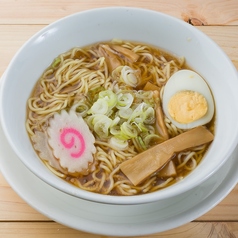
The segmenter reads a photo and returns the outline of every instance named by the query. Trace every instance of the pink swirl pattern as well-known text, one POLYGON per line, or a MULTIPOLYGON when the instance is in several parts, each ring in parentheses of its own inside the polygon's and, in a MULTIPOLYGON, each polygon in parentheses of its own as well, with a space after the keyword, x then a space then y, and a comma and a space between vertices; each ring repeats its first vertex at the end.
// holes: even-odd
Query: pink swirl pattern
POLYGON ((93 162, 94 158, 93 154, 96 153, 96 148, 94 144, 95 143, 95 139, 93 135, 88 126, 82 117, 77 115, 75 111, 71 110, 68 112, 65 110, 63 110, 59 113, 55 113, 53 117, 49 122, 49 126, 47 130, 48 138, 48 144, 52 149, 53 155, 59 163, 61 167, 67 169, 71 173, 85 171, 89 166, 89 164, 93 162))
POLYGON ((77 130, 73 128, 65 128, 62 131, 61 135, 60 133, 60 141, 65 148, 69 150, 73 149, 75 146, 76 145, 75 140, 78 140, 79 144, 79 146, 77 146, 77 152, 71 152, 70 154, 72 158, 77 159, 81 157, 85 150, 85 148, 86 148, 84 139, 81 133, 77 130), (68 142, 66 139, 66 137, 69 137, 70 139, 68 142))

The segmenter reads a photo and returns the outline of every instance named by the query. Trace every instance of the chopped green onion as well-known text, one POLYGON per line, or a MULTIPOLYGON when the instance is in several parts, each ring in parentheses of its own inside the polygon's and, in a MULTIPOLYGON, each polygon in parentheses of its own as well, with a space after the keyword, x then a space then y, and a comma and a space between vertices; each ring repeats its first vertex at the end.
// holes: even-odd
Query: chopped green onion
POLYGON ((102 117, 99 119, 98 117, 94 125, 94 130, 98 136, 100 136, 102 138, 107 138, 109 135, 109 129, 111 125, 112 121, 111 119, 106 116, 102 117))
POLYGON ((122 81, 123 81, 128 85, 132 87, 136 87, 138 85, 139 81, 135 74, 135 72, 132 68, 128 66, 124 66, 121 70, 121 77, 122 81))
POLYGON ((87 124, 92 131, 94 127, 93 121, 95 117, 95 115, 90 115, 92 116, 88 116, 84 118, 87 124))
POLYGON ((147 148, 144 142, 140 136, 138 136, 137 139, 141 148, 144 150, 148 149, 147 148))
POLYGON ((140 136, 136 136, 138 137, 132 139, 132 141, 135 147, 138 151, 139 152, 145 151, 147 148, 142 139, 140 136))
POLYGON ((111 134, 116 136, 120 136, 121 132, 120 126, 119 125, 115 125, 110 128, 110 132, 111 134))
POLYGON ((101 99, 99 98, 93 105, 89 111, 88 113, 95 114, 106 114, 108 111, 108 106, 107 102, 103 99, 101 99))
POLYGON ((121 120, 120 117, 119 118, 118 116, 114 118, 112 122, 111 127, 112 127, 118 124, 120 121, 121 120))
POLYGON ((51 65, 52 68, 54 68, 58 67, 61 61, 61 60, 58 56, 57 59, 56 57, 51 65))
POLYGON ((129 139, 136 137, 138 133, 136 129, 131 125, 127 122, 125 122, 121 125, 120 129, 121 128, 122 135, 128 138, 129 139))
POLYGON ((145 123, 140 123, 142 122, 138 123, 134 121, 133 123, 132 121, 132 124, 136 125, 140 132, 142 133, 142 132, 144 133, 148 133, 149 130, 148 129, 144 124, 145 123))
POLYGON ((87 112, 89 108, 85 103, 81 102, 77 104, 75 108, 75 112, 79 115, 83 117, 88 114, 87 113, 87 112))
POLYGON ((104 99, 107 103, 109 108, 113 108, 117 103, 117 95, 111 90, 106 90, 99 93, 99 98, 104 99))
POLYGON ((145 103, 143 102, 138 105, 137 106, 134 110, 129 119, 127 120, 132 121, 137 117, 140 117, 143 111, 143 107, 145 106, 145 103))
POLYGON ((118 101, 116 107, 119 109, 124 109, 122 108, 126 109, 130 108, 131 104, 132 105, 134 98, 132 94, 130 93, 120 93, 118 96, 118 101))
POLYGON ((110 144, 114 147, 120 150, 123 150, 127 148, 128 146, 128 142, 127 140, 123 140, 115 137, 111 137, 109 141, 110 144))
POLYGON ((144 122, 144 123, 149 124, 153 124, 155 121, 155 112, 153 108, 152 107, 148 107, 150 108, 147 108, 144 114, 145 117, 144 122))
MULTIPOLYGON (((138 150, 139 151, 143 151, 149 142, 161 138, 154 136, 154 131, 151 128, 155 119, 154 102, 150 103, 148 99, 152 96, 147 92, 124 89, 116 92, 116 93, 109 89, 99 92, 97 97, 94 96, 95 100, 89 110, 85 120, 92 131, 94 131, 99 138, 108 140, 108 143, 112 142, 113 145, 122 148, 128 140, 132 140, 138 150), (144 138, 146 138, 146 142, 143 142, 144 138), (149 136, 151 133, 153 136, 149 136)), ((83 102, 76 107, 75 105, 74 108, 78 113, 83 113, 87 106, 83 102)))
POLYGON ((163 141, 163 138, 160 136, 156 134, 151 134, 147 135, 144 139, 145 145, 147 146, 152 143, 158 144, 156 143, 161 142, 163 141))
POLYGON ((128 109, 122 109, 118 111, 118 114, 121 118, 125 119, 129 119, 131 115, 133 112, 134 111, 130 108, 126 108, 128 109))

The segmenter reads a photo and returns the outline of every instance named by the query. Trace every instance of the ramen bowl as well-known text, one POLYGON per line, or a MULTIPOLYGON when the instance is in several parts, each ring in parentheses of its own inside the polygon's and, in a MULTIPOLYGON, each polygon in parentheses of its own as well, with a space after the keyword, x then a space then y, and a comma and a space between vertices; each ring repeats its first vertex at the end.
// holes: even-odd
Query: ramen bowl
POLYGON ((112 204, 140 204, 153 202, 177 196, 194 188, 202 183, 214 174, 228 159, 236 147, 238 139, 238 79, 236 70, 229 58, 211 39, 191 25, 170 16, 155 11, 133 8, 118 7, 97 9, 77 13, 59 20, 44 28, 27 41, 19 50, 12 60, 7 69, 2 80, 1 93, 1 121, 4 132, 9 143, 19 158, 30 171, 48 184, 63 192, 79 198, 99 203, 112 204), (94 193, 83 190, 59 178, 48 169, 40 159, 33 148, 26 129, 26 115, 27 101, 37 81, 44 71, 58 55, 75 47, 81 47, 104 41, 109 41, 115 38, 136 42, 140 42, 160 48, 176 56, 183 56, 190 67, 200 74, 206 81, 211 89, 215 104, 215 137, 204 157, 196 169, 179 182, 158 191, 146 194, 133 196, 113 196, 94 193))

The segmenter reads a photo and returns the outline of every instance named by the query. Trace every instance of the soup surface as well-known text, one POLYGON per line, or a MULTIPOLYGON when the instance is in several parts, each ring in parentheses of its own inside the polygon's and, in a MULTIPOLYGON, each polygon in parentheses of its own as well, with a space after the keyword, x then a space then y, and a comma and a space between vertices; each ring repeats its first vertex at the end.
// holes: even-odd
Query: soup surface
MULTIPOLYGON (((203 157, 208 147, 209 143, 185 150, 177 153, 167 163, 136 186, 121 171, 119 165, 154 146, 172 138, 190 129, 181 129, 174 125, 164 112, 162 105, 165 85, 172 75, 181 70, 188 68, 183 57, 176 57, 159 49, 145 44, 118 40, 113 40, 109 42, 103 42, 81 48, 76 47, 58 56, 45 71, 37 82, 29 99, 26 125, 33 147, 47 167, 56 175, 82 189, 93 192, 111 195, 135 195, 153 192, 166 187, 184 178, 190 171, 194 170, 203 157)), ((213 132, 214 119, 203 125, 213 132)), ((205 115, 207 108, 203 109, 201 117, 205 115)), ((191 101, 191 97, 185 100, 191 101)), ((198 120, 197 116, 194 120, 198 120)))

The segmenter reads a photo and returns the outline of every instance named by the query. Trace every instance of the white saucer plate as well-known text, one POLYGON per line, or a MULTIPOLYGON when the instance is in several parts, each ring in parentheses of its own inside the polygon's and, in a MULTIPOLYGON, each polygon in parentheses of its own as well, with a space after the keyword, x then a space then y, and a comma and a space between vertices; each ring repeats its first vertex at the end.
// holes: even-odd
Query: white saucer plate
POLYGON ((64 193, 52 187, 41 180, 28 170, 18 158, 10 147, 3 133, 2 127, 0 125, 0 164, 1 172, 15 192, 21 197, 30 205, 38 211, 51 219, 57 222, 72 228, 90 233, 113 236, 134 236, 151 234, 164 231, 181 226, 199 217, 207 212, 219 203, 223 199, 224 199, 237 183, 238 179, 238 146, 235 150, 227 162, 205 182, 192 190, 173 198, 152 203, 137 205, 110 205, 91 202, 74 197, 64 193))

